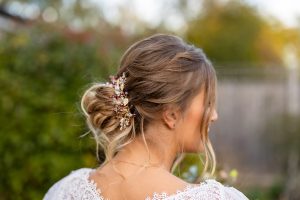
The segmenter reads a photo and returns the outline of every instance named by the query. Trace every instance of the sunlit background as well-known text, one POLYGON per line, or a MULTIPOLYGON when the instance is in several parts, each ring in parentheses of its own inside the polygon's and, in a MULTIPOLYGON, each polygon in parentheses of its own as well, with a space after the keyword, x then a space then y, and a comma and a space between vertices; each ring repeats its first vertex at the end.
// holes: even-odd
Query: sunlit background
MULTIPOLYGON (((217 109, 220 119, 211 127, 210 134, 216 153, 218 165, 215 178, 225 184, 233 185, 247 195, 249 199, 266 200, 276 199, 285 200, 300 199, 300 85, 299 80, 300 70, 300 2, 296 0, 275 1, 267 0, 87 0, 54 0, 50 1, 28 0, 0 0, 0 125, 0 199, 41 199, 49 187, 72 170, 84 167, 95 168, 100 164, 96 161, 94 140, 89 135, 81 137, 88 130, 79 108, 80 97, 89 84, 94 81, 106 81, 108 76, 115 73, 121 56, 129 45, 138 40, 155 33, 166 33, 175 34, 203 49, 216 68, 218 79, 217 109)), ((196 155, 188 155, 176 171, 176 175, 192 183, 201 172, 202 166, 196 155)))

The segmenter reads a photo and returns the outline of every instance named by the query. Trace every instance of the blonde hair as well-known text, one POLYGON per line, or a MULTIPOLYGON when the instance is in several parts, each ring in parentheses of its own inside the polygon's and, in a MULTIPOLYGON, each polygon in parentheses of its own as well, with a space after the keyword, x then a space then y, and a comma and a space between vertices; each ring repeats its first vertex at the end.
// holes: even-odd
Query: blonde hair
MULTIPOLYGON (((156 34, 135 43, 129 47, 122 57, 116 77, 120 77, 125 71, 127 79, 124 88, 128 93, 129 103, 131 106, 131 113, 135 113, 135 117, 131 119, 129 127, 122 131, 119 130, 119 121, 116 117, 114 111, 114 105, 110 97, 114 93, 113 88, 107 87, 100 83, 93 83, 91 87, 86 90, 81 99, 81 107, 87 119, 87 123, 96 141, 97 147, 97 152, 102 151, 104 155, 103 165, 110 161, 116 154, 121 149, 132 141, 136 136, 141 134, 148 150, 148 147, 144 133, 149 123, 160 116, 162 110, 167 106, 171 104, 179 105, 180 111, 184 113, 188 105, 202 86, 205 91, 205 98, 204 102, 205 110, 202 117, 201 128, 199 132, 205 150, 204 173, 210 168, 210 174, 214 173, 216 164, 214 151, 209 139, 207 130, 216 102, 216 84, 217 80, 214 68, 201 49, 186 43, 180 38, 176 36, 163 34, 156 34)), ((179 158, 174 163, 176 166, 179 158)), ((98 160, 100 160, 98 153, 97 154, 98 160)))

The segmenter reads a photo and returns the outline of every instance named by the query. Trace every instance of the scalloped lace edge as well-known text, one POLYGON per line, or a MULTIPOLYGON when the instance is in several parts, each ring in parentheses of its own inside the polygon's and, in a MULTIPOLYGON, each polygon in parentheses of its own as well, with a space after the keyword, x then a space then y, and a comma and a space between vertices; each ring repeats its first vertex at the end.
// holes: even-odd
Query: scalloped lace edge
MULTIPOLYGON (((151 195, 153 196, 148 196, 144 199, 147 200, 163 200, 164 198, 168 198, 179 194, 187 192, 192 189, 195 188, 196 188, 205 184, 207 184, 207 180, 204 180, 204 181, 198 184, 188 184, 182 189, 177 189, 175 193, 159 192, 155 192, 151 195)), ((89 185, 96 191, 98 196, 99 196, 100 200, 111 200, 108 198, 104 198, 104 197, 101 190, 98 186, 98 185, 93 179, 89 179, 91 172, 96 171, 96 169, 92 169, 86 173, 86 180, 89 185)))

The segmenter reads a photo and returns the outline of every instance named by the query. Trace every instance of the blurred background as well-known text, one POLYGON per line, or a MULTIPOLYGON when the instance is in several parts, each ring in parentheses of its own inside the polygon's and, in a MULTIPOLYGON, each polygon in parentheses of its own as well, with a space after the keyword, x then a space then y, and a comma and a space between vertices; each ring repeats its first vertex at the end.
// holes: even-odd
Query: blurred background
MULTIPOLYGON (((108 76, 115 73, 121 56, 129 45, 138 40, 155 33, 166 33, 175 34, 203 49, 216 68, 218 79, 218 121, 212 126, 210 134, 217 156, 218 164, 216 178, 224 183, 235 186, 247 195, 249 199, 265 200, 274 199, 288 200, 300 198, 300 85, 299 80, 300 70, 300 2, 295 0, 278 1, 264 0, 143 0, 54 0, 50 1, 32 0, 0 0, 0 131, 0 199, 31 199, 36 200, 41 199, 49 187, 72 170, 84 167, 94 168, 98 166, 95 154, 95 145, 91 135, 83 136, 88 130, 79 108, 80 97, 90 82, 97 81, 106 81, 108 76)), ((188 155, 175 174, 192 182, 201 171, 201 162, 193 155, 188 155)))

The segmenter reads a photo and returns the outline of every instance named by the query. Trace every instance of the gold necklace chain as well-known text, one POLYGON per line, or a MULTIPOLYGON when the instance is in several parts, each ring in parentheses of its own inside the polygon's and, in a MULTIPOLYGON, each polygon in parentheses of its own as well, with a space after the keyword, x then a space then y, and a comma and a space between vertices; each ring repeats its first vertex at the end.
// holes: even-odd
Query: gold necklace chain
POLYGON ((145 164, 141 165, 143 164, 137 164, 132 162, 119 160, 116 160, 116 162, 123 162, 128 164, 132 164, 133 165, 147 168, 150 167, 162 168, 166 169, 163 165, 159 164, 160 163, 149 165, 148 163, 147 165, 145 164))

